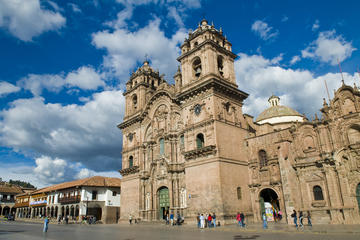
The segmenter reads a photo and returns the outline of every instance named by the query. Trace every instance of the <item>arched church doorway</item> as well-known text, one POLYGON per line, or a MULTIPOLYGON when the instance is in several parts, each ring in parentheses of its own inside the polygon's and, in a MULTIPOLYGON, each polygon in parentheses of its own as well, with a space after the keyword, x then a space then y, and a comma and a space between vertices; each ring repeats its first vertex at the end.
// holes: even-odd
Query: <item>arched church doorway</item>
POLYGON ((169 190, 167 187, 163 187, 158 190, 158 218, 159 220, 164 219, 164 220, 166 219, 166 215, 169 214, 170 201, 169 198, 169 190))
POLYGON ((360 214, 360 182, 357 186, 356 191, 356 196, 358 204, 358 209, 360 214))
POLYGON ((261 191, 259 195, 260 211, 260 216, 262 216, 265 212, 268 221, 276 221, 276 216, 278 216, 280 210, 280 206, 277 193, 273 190, 269 188, 266 188, 261 191))

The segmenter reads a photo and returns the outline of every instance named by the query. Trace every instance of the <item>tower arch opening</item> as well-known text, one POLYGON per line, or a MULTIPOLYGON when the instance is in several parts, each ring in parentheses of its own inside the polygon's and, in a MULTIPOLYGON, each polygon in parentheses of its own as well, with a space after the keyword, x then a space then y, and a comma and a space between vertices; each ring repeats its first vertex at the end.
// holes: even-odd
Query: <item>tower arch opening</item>
POLYGON ((276 220, 275 216, 277 215, 280 210, 280 208, 279 199, 277 194, 274 190, 269 188, 264 188, 266 189, 261 190, 259 194, 260 212, 260 216, 262 216, 265 212, 268 221, 274 221, 276 220))

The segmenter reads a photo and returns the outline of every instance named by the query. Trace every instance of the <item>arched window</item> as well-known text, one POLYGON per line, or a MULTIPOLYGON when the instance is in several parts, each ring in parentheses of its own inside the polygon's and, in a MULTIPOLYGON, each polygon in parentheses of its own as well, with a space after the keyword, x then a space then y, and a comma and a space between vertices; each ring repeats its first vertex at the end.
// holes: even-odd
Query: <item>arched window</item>
POLYGON ((198 149, 199 149, 203 147, 204 145, 204 135, 201 133, 199 133, 196 137, 197 150, 198 149))
POLYGON ((320 186, 314 186, 313 188, 314 200, 324 200, 322 189, 320 186))
POLYGON ((133 105, 136 110, 137 107, 137 96, 135 93, 132 98, 133 105))
POLYGON ((260 150, 258 154, 259 156, 260 163, 260 167, 266 166, 268 163, 267 155, 265 151, 264 150, 260 150))
POLYGON ((164 140, 162 137, 159 141, 160 147, 160 155, 164 155, 164 149, 165 151, 164 146, 164 140))
POLYGON ((237 187, 237 197, 240 201, 242 197, 241 191, 241 187, 237 187))
POLYGON ((129 159, 129 168, 133 167, 133 156, 130 156, 129 159))
POLYGON ((218 70, 221 76, 223 76, 224 72, 223 74, 223 67, 224 69, 223 64, 223 58, 222 56, 218 56, 217 59, 218 70))
POLYGON ((184 146, 184 135, 181 135, 180 138, 180 147, 183 148, 184 146))
POLYGON ((194 76, 198 78, 201 74, 202 69, 201 62, 200 58, 198 57, 197 56, 193 62, 193 66, 192 64, 193 68, 194 76))

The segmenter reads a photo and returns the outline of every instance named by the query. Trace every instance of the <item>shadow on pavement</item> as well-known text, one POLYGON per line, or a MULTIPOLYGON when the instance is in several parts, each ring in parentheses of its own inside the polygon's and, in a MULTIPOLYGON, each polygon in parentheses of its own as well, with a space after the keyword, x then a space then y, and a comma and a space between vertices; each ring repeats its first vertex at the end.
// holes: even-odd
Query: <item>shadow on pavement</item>
POLYGON ((232 238, 235 240, 248 239, 255 239, 259 237, 259 235, 246 236, 236 235, 232 238))
POLYGON ((26 232, 23 230, 0 230, 0 234, 13 233, 26 232))

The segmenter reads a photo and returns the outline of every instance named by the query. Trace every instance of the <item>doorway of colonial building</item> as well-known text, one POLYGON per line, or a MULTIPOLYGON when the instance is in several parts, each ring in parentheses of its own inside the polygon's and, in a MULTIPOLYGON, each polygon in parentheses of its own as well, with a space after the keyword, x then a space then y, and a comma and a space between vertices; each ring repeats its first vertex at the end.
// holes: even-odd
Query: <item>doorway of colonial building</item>
POLYGON ((356 196, 358 204, 358 209, 360 214, 360 182, 357 186, 356 191, 356 196))
POLYGON ((262 216, 265 212, 269 220, 273 221, 276 219, 274 218, 275 217, 271 218, 271 214, 274 216, 280 211, 280 206, 277 193, 273 190, 269 188, 266 188, 261 191, 259 195, 260 211, 260 216, 262 216))
POLYGON ((169 196, 169 189, 166 187, 161 187, 158 191, 158 218, 159 220, 166 219, 166 216, 169 212, 170 203, 169 196))
POLYGON ((102 208, 98 205, 97 204, 92 207, 89 207, 88 210, 88 216, 95 216, 96 218, 96 220, 101 220, 102 216, 102 208))

